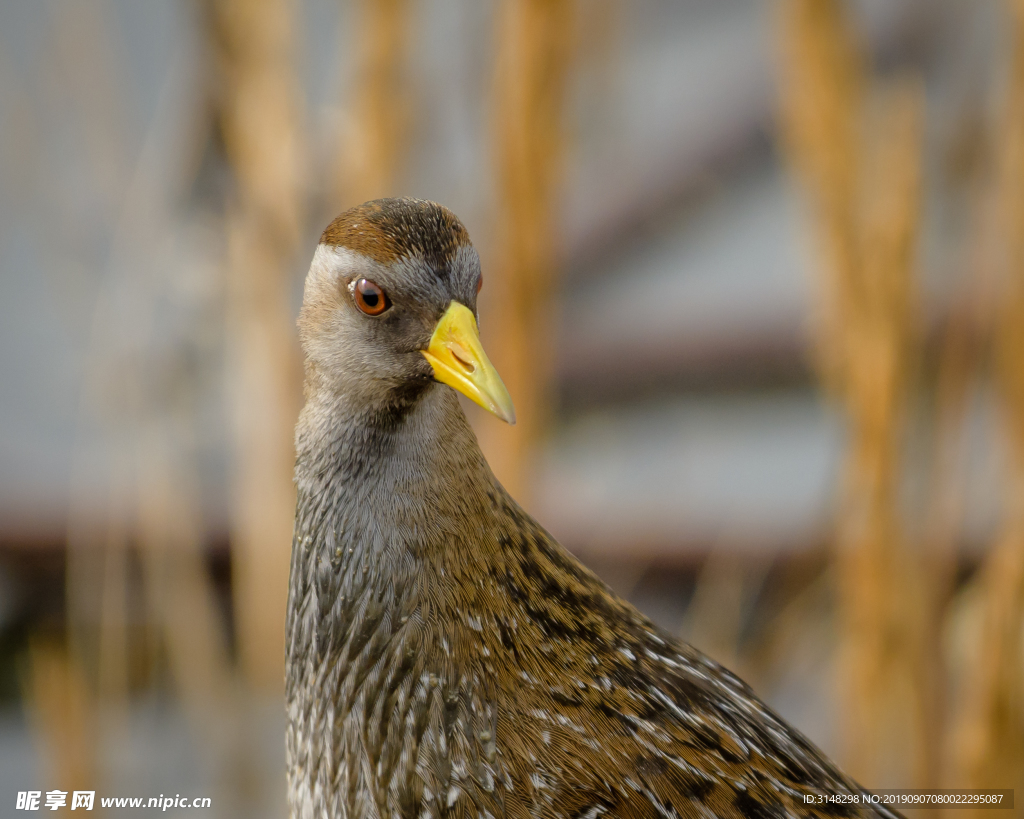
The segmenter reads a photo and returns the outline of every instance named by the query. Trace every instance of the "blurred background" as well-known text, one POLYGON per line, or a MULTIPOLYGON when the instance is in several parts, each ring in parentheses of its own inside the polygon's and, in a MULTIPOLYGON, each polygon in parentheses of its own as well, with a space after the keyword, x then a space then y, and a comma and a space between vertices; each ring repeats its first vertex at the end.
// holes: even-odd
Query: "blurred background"
POLYGON ((305 272, 322 228, 342 209, 383 194, 442 201, 463 219, 483 259, 482 335, 516 403, 520 424, 510 429, 466 406, 496 472, 518 499, 579 557, 660 624, 738 672, 775 708, 869 787, 1016 787, 1024 799, 1024 1, 1010 0, 268 0, 0 2, 0 815, 11 815, 17 790, 94 789, 102 796, 210 795, 216 816, 284 816, 283 620, 293 503, 291 434, 301 400, 301 364, 294 327, 305 272))

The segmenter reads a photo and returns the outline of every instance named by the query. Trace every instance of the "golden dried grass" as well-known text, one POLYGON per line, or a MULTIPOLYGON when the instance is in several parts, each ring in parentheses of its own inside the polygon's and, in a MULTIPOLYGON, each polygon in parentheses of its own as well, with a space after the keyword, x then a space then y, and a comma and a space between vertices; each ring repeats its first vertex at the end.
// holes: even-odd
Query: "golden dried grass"
POLYGON ((498 15, 497 30, 499 39, 495 87, 495 173, 498 185, 496 237, 485 296, 498 306, 484 330, 486 343, 517 407, 517 427, 508 428, 490 424, 481 430, 481 442, 495 473, 513 495, 525 501, 529 486, 530 456, 546 424, 553 365, 551 328, 557 291, 556 245, 560 172, 565 144, 564 101, 574 50, 575 0, 504 0, 498 15))
POLYGON ((227 336, 231 419, 233 435, 231 531, 234 593, 240 661, 248 681, 259 690, 278 691, 283 687, 284 620, 294 502, 292 437, 300 392, 299 356, 290 310, 293 269, 304 204, 305 143, 300 127, 299 93, 294 62, 295 4, 286 0, 272 0, 256 4, 242 0, 216 0, 209 12, 219 82, 216 115, 238 190, 227 214, 227 336))
POLYGON ((999 294, 995 315, 993 372, 1009 446, 1003 526, 975 581, 980 610, 980 633, 968 670, 962 720, 956 743, 958 770, 971 786, 1024 789, 1024 2, 1013 0, 1009 3, 1012 38, 1009 72, 995 149, 996 174, 993 183, 995 237, 991 255, 995 285, 999 294))
POLYGON ((787 154, 813 215, 821 264, 816 266, 818 295, 815 340, 820 375, 834 391, 842 390, 848 319, 846 306, 855 301, 849 291, 857 279, 860 260, 857 206, 861 163, 860 146, 865 90, 863 61, 854 34, 843 15, 843 5, 835 1, 791 0, 780 5, 780 127, 787 154))
POLYGON ((816 327, 819 370, 824 383, 839 400, 847 418, 848 438, 837 528, 836 553, 840 619, 839 664, 844 700, 845 762, 854 775, 872 782, 891 771, 890 763, 911 758, 910 772, 920 783, 926 775, 922 715, 915 692, 923 607, 900 518, 901 454, 905 420, 916 355, 915 252, 920 215, 920 161, 923 126, 923 89, 918 81, 907 77, 880 94, 876 106, 869 107, 870 79, 841 2, 814 0, 790 0, 782 5, 782 128, 789 157, 809 202, 819 257, 815 266, 819 304, 816 327))
POLYGON ((926 715, 925 740, 928 784, 962 784, 964 779, 953 776, 951 740, 955 735, 955 691, 963 674, 962 651, 949 635, 962 633, 964 600, 957 596, 957 570, 962 558, 960 549, 965 537, 967 472, 970 461, 968 426, 972 404, 986 370, 986 358, 991 345, 992 276, 987 257, 991 248, 993 201, 986 178, 990 150, 979 110, 971 109, 961 122, 962 132, 954 142, 953 171, 967 198, 968 238, 962 251, 957 254, 962 270, 940 338, 933 399, 933 425, 928 442, 931 446, 921 545, 920 566, 926 620, 922 644, 922 693, 926 715))
POLYGON ((48 775, 66 791, 96 789, 96 747, 98 740, 95 705, 83 670, 62 644, 37 635, 30 642, 26 663, 21 673, 23 694, 33 732, 49 765, 48 775))
POLYGON ((411 18, 408 0, 363 0, 361 4, 360 44, 356 80, 356 89, 349 138, 342 141, 342 150, 338 160, 335 187, 346 206, 353 206, 368 200, 396 194, 395 181, 409 139, 410 99, 406 64, 411 18))

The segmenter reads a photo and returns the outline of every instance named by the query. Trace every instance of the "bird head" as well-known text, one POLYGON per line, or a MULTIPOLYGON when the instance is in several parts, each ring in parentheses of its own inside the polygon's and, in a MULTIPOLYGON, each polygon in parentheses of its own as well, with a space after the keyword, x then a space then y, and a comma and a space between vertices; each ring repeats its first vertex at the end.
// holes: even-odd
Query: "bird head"
POLYGON ((433 202, 410 199, 383 199, 366 203, 339 215, 323 233, 306 280, 298 326, 306 360, 307 389, 325 389, 378 408, 417 396, 436 382, 450 386, 510 424, 516 420, 511 398, 480 343, 476 314, 477 296, 482 282, 479 258, 463 225, 449 210, 433 202))

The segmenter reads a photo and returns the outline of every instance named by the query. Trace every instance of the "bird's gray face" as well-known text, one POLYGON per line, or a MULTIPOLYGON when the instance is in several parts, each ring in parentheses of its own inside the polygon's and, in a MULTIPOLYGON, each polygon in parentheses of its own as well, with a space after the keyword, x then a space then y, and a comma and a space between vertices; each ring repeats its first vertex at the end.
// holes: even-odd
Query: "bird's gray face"
POLYGON ((299 327, 307 362, 307 380, 369 406, 381 407, 417 394, 435 380, 450 385, 508 422, 514 423, 514 413, 508 393, 480 345, 476 322, 476 300, 482 279, 478 255, 469 243, 456 248, 442 271, 415 254, 382 261, 351 249, 321 243, 317 248, 306 282, 299 327))

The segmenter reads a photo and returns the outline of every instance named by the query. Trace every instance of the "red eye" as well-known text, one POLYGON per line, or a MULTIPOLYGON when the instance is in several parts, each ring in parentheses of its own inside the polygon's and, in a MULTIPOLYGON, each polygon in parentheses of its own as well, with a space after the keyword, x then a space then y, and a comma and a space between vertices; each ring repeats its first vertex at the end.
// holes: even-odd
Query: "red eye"
POLYGON ((353 289, 354 299, 357 307, 367 315, 376 316, 384 312, 391 305, 386 295, 382 289, 373 282, 364 278, 357 281, 353 289))
POLYGON ((478 278, 476 289, 477 294, 479 294, 482 288, 483 282, 483 278, 482 273, 478 278))

